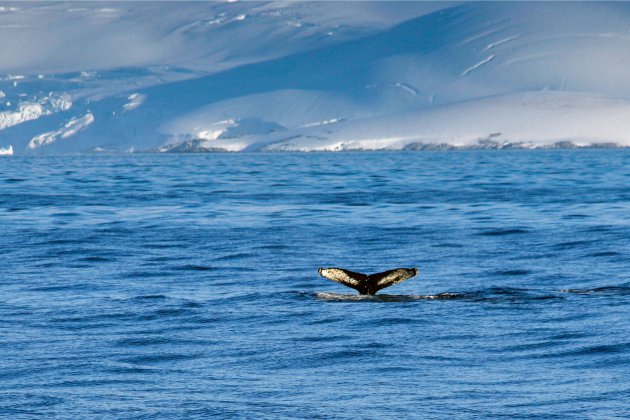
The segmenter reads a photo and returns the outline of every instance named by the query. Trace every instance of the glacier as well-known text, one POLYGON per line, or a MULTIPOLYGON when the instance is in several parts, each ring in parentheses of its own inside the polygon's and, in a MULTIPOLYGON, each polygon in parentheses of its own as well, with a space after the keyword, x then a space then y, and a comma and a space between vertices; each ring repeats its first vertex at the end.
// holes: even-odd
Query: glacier
POLYGON ((219 2, 14 2, 0 5, 0 45, 0 149, 16 155, 82 153, 397 150, 421 150, 475 148, 630 147, 630 3, 620 2, 302 2, 223 1, 219 2))

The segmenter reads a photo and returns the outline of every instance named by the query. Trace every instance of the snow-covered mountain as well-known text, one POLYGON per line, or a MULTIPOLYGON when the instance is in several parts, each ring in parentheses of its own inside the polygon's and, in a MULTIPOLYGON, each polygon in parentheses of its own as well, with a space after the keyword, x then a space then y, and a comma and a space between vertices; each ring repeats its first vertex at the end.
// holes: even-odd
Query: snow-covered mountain
POLYGON ((366 149, 426 149, 460 147, 505 147, 630 146, 630 3, 540 2, 427 3, 414 2, 6 2, 0 3, 0 126, 0 149, 20 154, 151 151, 292 151, 366 149))

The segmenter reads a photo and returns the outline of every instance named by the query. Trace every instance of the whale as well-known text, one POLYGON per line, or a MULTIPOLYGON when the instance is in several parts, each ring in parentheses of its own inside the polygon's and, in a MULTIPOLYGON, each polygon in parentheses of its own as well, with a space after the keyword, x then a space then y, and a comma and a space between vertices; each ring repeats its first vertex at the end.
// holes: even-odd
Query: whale
POLYGON ((417 275, 418 271, 416 268, 398 268, 378 273, 368 275, 363 273, 355 272, 346 269, 330 267, 332 268, 319 268, 318 273, 323 277, 354 289, 358 291, 360 295, 374 295, 381 289, 400 283, 417 275))

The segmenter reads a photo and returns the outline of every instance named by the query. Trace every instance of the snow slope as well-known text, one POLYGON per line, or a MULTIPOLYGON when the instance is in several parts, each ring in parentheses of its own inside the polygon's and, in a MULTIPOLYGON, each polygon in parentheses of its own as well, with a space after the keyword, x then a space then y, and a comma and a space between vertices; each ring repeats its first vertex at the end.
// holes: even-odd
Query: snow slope
POLYGON ((95 151, 292 151, 364 149, 421 149, 463 147, 555 147, 630 144, 630 3, 534 2, 435 3, 415 2, 68 2, 43 3, 11 2, 0 5, 0 36, 13 42, 0 43, 0 149, 12 145, 15 153, 69 153, 95 151))
MULTIPOLYGON (((628 118, 630 114, 630 101, 614 100, 604 97, 566 92, 550 92, 534 93, 528 92, 486 98, 432 108, 423 112, 410 112, 387 116, 341 122, 332 130, 327 127, 320 127, 283 133, 274 139, 259 137, 248 147, 270 151, 298 150, 303 151, 314 151, 401 149, 412 150, 462 148, 493 148, 582 147, 597 144, 601 146, 628 144, 628 118)), ((213 144, 220 147, 220 141, 213 144)))

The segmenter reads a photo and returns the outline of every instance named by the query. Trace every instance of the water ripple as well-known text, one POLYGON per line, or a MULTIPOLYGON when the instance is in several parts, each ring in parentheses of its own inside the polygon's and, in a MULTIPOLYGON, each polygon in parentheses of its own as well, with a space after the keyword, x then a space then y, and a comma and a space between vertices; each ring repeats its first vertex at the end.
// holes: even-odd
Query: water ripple
POLYGON ((190 417, 335 418, 445 418, 623 418, 627 410, 630 319, 628 185, 629 151, 563 151, 294 154, 122 155, 0 159, 0 336, 0 417, 13 418, 186 418, 190 417), (419 267, 419 276, 366 297, 318 276, 317 267, 332 265, 373 273, 395 267, 419 267))

